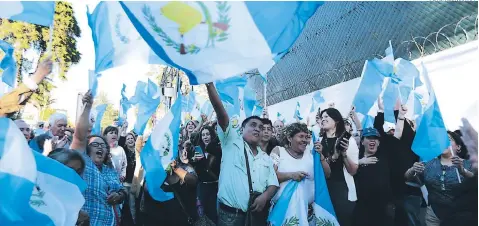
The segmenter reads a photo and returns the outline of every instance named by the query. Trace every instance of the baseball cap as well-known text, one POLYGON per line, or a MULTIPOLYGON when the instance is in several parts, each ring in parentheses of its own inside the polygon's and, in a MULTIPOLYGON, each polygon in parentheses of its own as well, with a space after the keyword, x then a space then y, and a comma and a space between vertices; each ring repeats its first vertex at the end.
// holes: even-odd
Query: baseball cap
POLYGON ((379 131, 378 133, 377 129, 373 128, 369 127, 371 128, 367 128, 364 130, 363 131, 362 137, 375 137, 379 138, 380 136, 379 131))

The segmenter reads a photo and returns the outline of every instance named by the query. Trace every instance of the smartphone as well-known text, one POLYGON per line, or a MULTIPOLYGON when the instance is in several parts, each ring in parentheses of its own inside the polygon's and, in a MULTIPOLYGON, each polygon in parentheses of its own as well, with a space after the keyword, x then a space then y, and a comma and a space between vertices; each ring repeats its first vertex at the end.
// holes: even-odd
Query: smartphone
POLYGON ((343 140, 347 140, 349 143, 349 139, 350 139, 352 135, 348 132, 345 131, 338 139, 336 147, 337 150, 341 152, 345 151, 343 147, 341 145, 341 141, 343 140))
POLYGON ((204 157, 204 152, 203 152, 201 147, 200 146, 196 146, 194 147, 195 153, 195 155, 200 155, 204 157))

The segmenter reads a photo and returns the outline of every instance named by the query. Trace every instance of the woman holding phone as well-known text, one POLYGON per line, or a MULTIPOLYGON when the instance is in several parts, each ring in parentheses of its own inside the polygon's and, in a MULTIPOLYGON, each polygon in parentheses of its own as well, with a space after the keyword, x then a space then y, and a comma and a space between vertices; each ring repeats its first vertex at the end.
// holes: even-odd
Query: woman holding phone
POLYGON ((193 164, 198 175, 199 182, 198 187, 198 197, 204 209, 205 215, 211 220, 216 223, 217 221, 217 204, 218 182, 222 152, 219 139, 213 127, 205 126, 200 129, 200 133, 197 139, 192 139, 192 144, 194 145, 195 159, 196 161, 191 164, 193 164))
POLYGON ((334 108, 327 108, 320 112, 321 128, 323 129, 322 140, 314 145, 321 145, 323 154, 330 169, 330 175, 326 174, 327 180, 327 184, 331 200, 338 220, 341 226, 348 226, 352 225, 351 219, 357 198, 355 185, 353 177, 358 169, 358 161, 359 150, 354 139, 345 129, 345 124, 343 118, 338 110, 334 108))

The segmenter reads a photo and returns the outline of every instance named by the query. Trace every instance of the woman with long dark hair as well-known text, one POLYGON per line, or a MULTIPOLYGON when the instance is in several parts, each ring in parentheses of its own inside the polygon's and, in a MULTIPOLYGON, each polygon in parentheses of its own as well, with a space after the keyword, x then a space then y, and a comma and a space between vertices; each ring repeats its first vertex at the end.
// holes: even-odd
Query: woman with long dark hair
POLYGON ((320 144, 322 148, 322 152, 330 169, 330 175, 326 175, 328 188, 333 206, 340 225, 345 226, 350 226, 353 212, 357 198, 355 185, 353 177, 358 169, 358 157, 359 151, 353 136, 348 139, 342 137, 346 134, 345 127, 343 118, 338 110, 334 108, 327 108, 320 112, 321 122, 321 128, 323 129, 322 138, 320 144))
POLYGON ((192 163, 198 176, 199 181, 198 188, 198 197, 204 210, 204 212, 209 219, 215 222, 217 221, 217 204, 218 182, 220 171, 220 166, 222 154, 221 146, 217 135, 213 127, 207 126, 203 126, 198 137, 191 140, 193 144, 193 148, 200 147, 203 154, 197 155, 196 161, 192 163))
POLYGON ((124 149, 120 146, 118 141, 119 135, 119 130, 117 127, 111 126, 107 126, 103 132, 103 137, 105 137, 110 149, 110 154, 113 165, 115 169, 119 176, 120 181, 123 183, 126 177, 127 161, 126 155, 124 149))

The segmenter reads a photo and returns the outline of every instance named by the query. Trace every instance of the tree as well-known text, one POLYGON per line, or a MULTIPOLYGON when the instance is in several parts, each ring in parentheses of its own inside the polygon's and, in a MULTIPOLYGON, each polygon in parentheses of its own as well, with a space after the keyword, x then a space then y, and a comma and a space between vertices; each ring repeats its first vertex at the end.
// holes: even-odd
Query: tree
MULTIPOLYGON (((55 9, 52 44, 53 60, 58 63, 59 67, 58 72, 59 77, 62 81, 67 79, 66 75, 71 66, 79 62, 81 58, 81 55, 77 48, 76 38, 80 37, 81 32, 74 14, 72 4, 67 2, 57 1, 55 9)), ((0 19, 0 38, 12 44, 15 48, 15 55, 19 70, 16 78, 21 79, 22 72, 29 72, 36 67, 36 62, 32 62, 28 59, 22 57, 25 51, 29 50, 33 50, 39 54, 40 59, 44 57, 50 42, 50 28, 44 26, 36 25, 18 21, 13 21, 5 19, 0 19)), ((32 95, 31 100, 34 101, 41 111, 49 106, 50 98, 50 92, 54 87, 52 83, 45 79, 39 86, 38 92, 32 95)))

